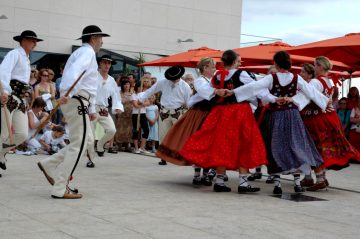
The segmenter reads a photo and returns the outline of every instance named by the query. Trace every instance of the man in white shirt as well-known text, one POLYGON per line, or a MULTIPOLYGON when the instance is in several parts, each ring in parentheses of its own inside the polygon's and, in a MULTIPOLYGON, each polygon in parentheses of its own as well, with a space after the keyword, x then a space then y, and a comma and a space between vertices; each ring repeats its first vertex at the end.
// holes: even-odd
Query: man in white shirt
POLYGON ((37 43, 43 40, 38 38, 35 32, 28 30, 21 32, 21 34, 12 38, 19 42, 20 46, 8 52, 0 66, 0 78, 2 89, 0 93, 1 95, 1 104, 7 106, 5 114, 5 108, 1 106, 1 126, 0 149, 0 168, 6 171, 5 154, 9 151, 11 147, 6 147, 12 144, 12 146, 19 145, 27 139, 28 131, 28 120, 27 113, 25 113, 25 102, 24 100, 26 92, 30 89, 29 84, 31 70, 29 56, 30 52, 36 47, 37 43), (9 122, 12 127, 14 130, 13 140, 9 134, 9 130, 6 122, 9 122), (8 116, 8 119, 4 118, 8 116))
MULTIPOLYGON (((184 81, 180 78, 184 75, 185 71, 184 67, 180 66, 173 66, 166 70, 165 75, 165 79, 157 81, 153 86, 146 91, 139 94, 139 101, 143 102, 147 99, 152 95, 157 93, 161 91, 162 93, 160 101, 161 107, 160 111, 159 132, 159 139, 161 143, 167 132, 171 127, 180 117, 183 113, 192 93, 190 86, 184 81)), ((161 165, 166 165, 166 161, 162 160, 158 163, 161 165)))
POLYGON ((60 97, 58 101, 62 104, 61 109, 69 128, 69 136, 70 144, 56 153, 47 158, 39 161, 38 165, 51 185, 53 183, 52 192, 52 198, 71 199, 77 199, 83 196, 74 189, 70 189, 69 184, 78 162, 88 147, 94 143, 94 140, 90 122, 96 118, 95 106, 95 102, 98 84, 98 65, 96 59, 96 54, 100 49, 103 43, 102 38, 110 35, 103 33, 99 27, 91 24, 83 29, 81 38, 83 45, 71 54, 65 66, 60 87, 60 97), (69 93, 68 97, 65 96, 74 83, 84 71, 86 71, 80 80, 69 93), (73 167, 70 162, 75 162, 73 167), (65 159, 66 163, 62 163, 65 159))
MULTIPOLYGON (((108 55, 103 55, 99 60, 99 64, 98 85, 96 98, 95 105, 96 115, 96 119, 92 123, 92 128, 94 133, 95 131, 96 123, 99 123, 103 128, 105 133, 103 137, 98 140, 96 149, 99 157, 103 157, 105 152, 104 147, 105 143, 112 139, 116 132, 116 128, 113 120, 111 116, 108 111, 109 104, 108 100, 110 96, 112 100, 112 114, 119 114, 124 111, 123 106, 121 102, 120 95, 115 79, 111 76, 108 73, 112 65, 117 63, 108 55)), ((88 149, 89 150, 89 154, 93 154, 94 145, 90 145, 88 149)), ((94 164, 90 159, 87 164, 87 167, 94 167, 94 164)))

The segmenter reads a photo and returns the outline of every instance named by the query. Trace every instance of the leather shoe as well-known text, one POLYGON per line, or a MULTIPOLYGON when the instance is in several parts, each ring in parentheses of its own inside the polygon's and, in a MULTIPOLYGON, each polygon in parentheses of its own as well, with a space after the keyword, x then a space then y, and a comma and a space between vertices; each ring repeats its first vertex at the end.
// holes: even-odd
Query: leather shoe
POLYGON ((273 194, 280 195, 282 194, 282 190, 281 187, 277 186, 275 186, 273 190, 273 194))
POLYGON ((294 189, 295 193, 300 193, 305 192, 305 189, 301 186, 298 185, 294 186, 294 189))
POLYGON ((257 179, 261 179, 262 177, 262 173, 258 172, 256 172, 254 173, 249 176, 248 175, 248 179, 247 177, 248 181, 255 181, 257 179))
POLYGON ((212 180, 209 180, 211 179, 207 176, 203 176, 201 179, 202 184, 205 186, 212 186, 212 180))
POLYGON ((6 170, 7 169, 6 166, 5 162, 0 162, 0 167, 1 169, 6 170))
POLYGON ((309 187, 314 185, 314 181, 315 180, 311 179, 304 178, 304 179, 300 181, 300 185, 304 187, 309 187))
POLYGON ((99 157, 103 157, 105 152, 106 151, 99 152, 101 151, 96 151, 99 157))
POLYGON ((243 193, 252 192, 256 192, 260 191, 260 188, 256 187, 253 187, 250 185, 246 186, 238 186, 238 193, 243 193))
POLYGON ((214 184, 213 190, 216 192, 230 192, 231 190, 232 189, 228 187, 224 184, 220 185, 221 184, 214 184))
POLYGON ((305 190, 309 191, 316 191, 318 190, 327 188, 326 182, 324 180, 323 182, 319 182, 310 187, 305 190))
POLYGON ((195 177, 197 176, 195 176, 193 179, 192 184, 195 185, 202 185, 202 182, 200 176, 195 177))
POLYGON ((60 197, 53 195, 51 195, 52 198, 59 199, 78 199, 82 198, 82 194, 76 193, 78 194, 74 193, 70 192, 71 191, 66 191, 64 195, 62 196, 64 197, 60 197))
POLYGON ((164 160, 162 160, 157 164, 162 165, 167 165, 167 162, 164 160))
POLYGON ((86 165, 86 167, 90 168, 94 168, 95 166, 95 164, 91 161, 89 160, 86 165))
POLYGON ((51 185, 54 185, 54 179, 48 175, 44 168, 43 167, 39 161, 37 164, 39 168, 43 173, 47 180, 51 185))
POLYGON ((269 178, 266 179, 266 184, 273 184, 275 181, 275 177, 271 175, 267 177, 269 178))
POLYGON ((108 149, 108 153, 111 153, 116 154, 119 152, 117 150, 112 147, 108 149))

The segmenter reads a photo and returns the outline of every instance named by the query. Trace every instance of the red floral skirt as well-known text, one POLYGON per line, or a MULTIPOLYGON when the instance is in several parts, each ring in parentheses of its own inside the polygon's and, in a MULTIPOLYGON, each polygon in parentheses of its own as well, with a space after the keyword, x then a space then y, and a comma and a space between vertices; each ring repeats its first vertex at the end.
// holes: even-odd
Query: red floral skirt
POLYGON ((349 135, 349 141, 351 145, 355 147, 359 152, 360 150, 360 133, 356 132, 356 130, 354 129, 352 130, 350 130, 349 135))
POLYGON ((303 118, 304 123, 312 138, 324 162, 322 166, 324 168, 330 169, 339 170, 348 166, 350 160, 355 160, 360 161, 360 154, 349 142, 346 138, 340 121, 335 111, 330 113, 325 113, 317 115, 308 116, 303 118))
POLYGON ((193 134, 186 142, 184 146, 180 151, 180 155, 188 161, 198 166, 205 168, 209 168, 224 167, 229 170, 236 170, 240 168, 254 168, 261 165, 267 164, 265 148, 261 134, 259 130, 252 112, 249 103, 234 104, 220 105, 213 108, 198 131, 193 134))

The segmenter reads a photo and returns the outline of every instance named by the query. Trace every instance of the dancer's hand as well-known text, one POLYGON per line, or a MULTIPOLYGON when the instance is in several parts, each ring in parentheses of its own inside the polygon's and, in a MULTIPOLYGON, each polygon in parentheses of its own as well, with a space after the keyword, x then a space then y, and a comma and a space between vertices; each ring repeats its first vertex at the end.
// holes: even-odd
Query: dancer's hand
POLYGON ((225 95, 225 89, 215 89, 214 94, 219 95, 217 96, 224 97, 225 95))
POLYGON ((8 94, 4 93, 1 95, 0 101, 1 99, 1 104, 5 105, 7 103, 8 99, 8 94))
POLYGON ((283 105, 286 104, 286 99, 283 97, 279 97, 276 99, 276 103, 279 105, 283 105))
POLYGON ((94 121, 95 120, 97 116, 96 117, 96 113, 89 113, 89 115, 90 121, 94 121))
POLYGON ((226 89, 225 88, 225 93, 224 97, 232 96, 234 93, 232 90, 226 89))
POLYGON ((61 105, 62 105, 67 103, 69 99, 68 97, 63 96, 61 97, 56 101, 60 104, 61 105))

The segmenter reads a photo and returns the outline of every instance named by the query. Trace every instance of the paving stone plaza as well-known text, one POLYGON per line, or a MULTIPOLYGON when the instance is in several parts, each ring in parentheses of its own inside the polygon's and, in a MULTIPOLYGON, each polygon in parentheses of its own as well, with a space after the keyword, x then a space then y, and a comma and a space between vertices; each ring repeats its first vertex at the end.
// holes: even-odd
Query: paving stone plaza
POLYGON ((283 180, 283 198, 277 198, 272 195, 272 185, 265 184, 265 178, 252 184, 261 187, 259 194, 237 194, 238 176, 236 172, 228 172, 230 185, 233 191, 229 193, 214 193, 211 187, 196 187, 191 184, 194 169, 190 167, 180 167, 172 165, 158 166, 158 158, 127 153, 117 154, 108 154, 103 158, 96 160, 96 168, 90 169, 85 167, 85 161, 80 162, 75 175, 75 185, 85 197, 78 200, 59 200, 50 198, 50 186, 35 163, 45 155, 28 156, 8 155, 7 170, 1 172, 0 185, 1 198, 0 205, 0 239, 24 238, 28 239, 113 238, 139 239, 146 238, 185 238, 209 239, 222 238, 249 238, 306 239, 359 238, 360 234, 360 165, 356 164, 339 172, 329 171, 328 176, 331 186, 327 191, 307 192, 301 197, 293 195, 293 183, 289 180, 283 180))

